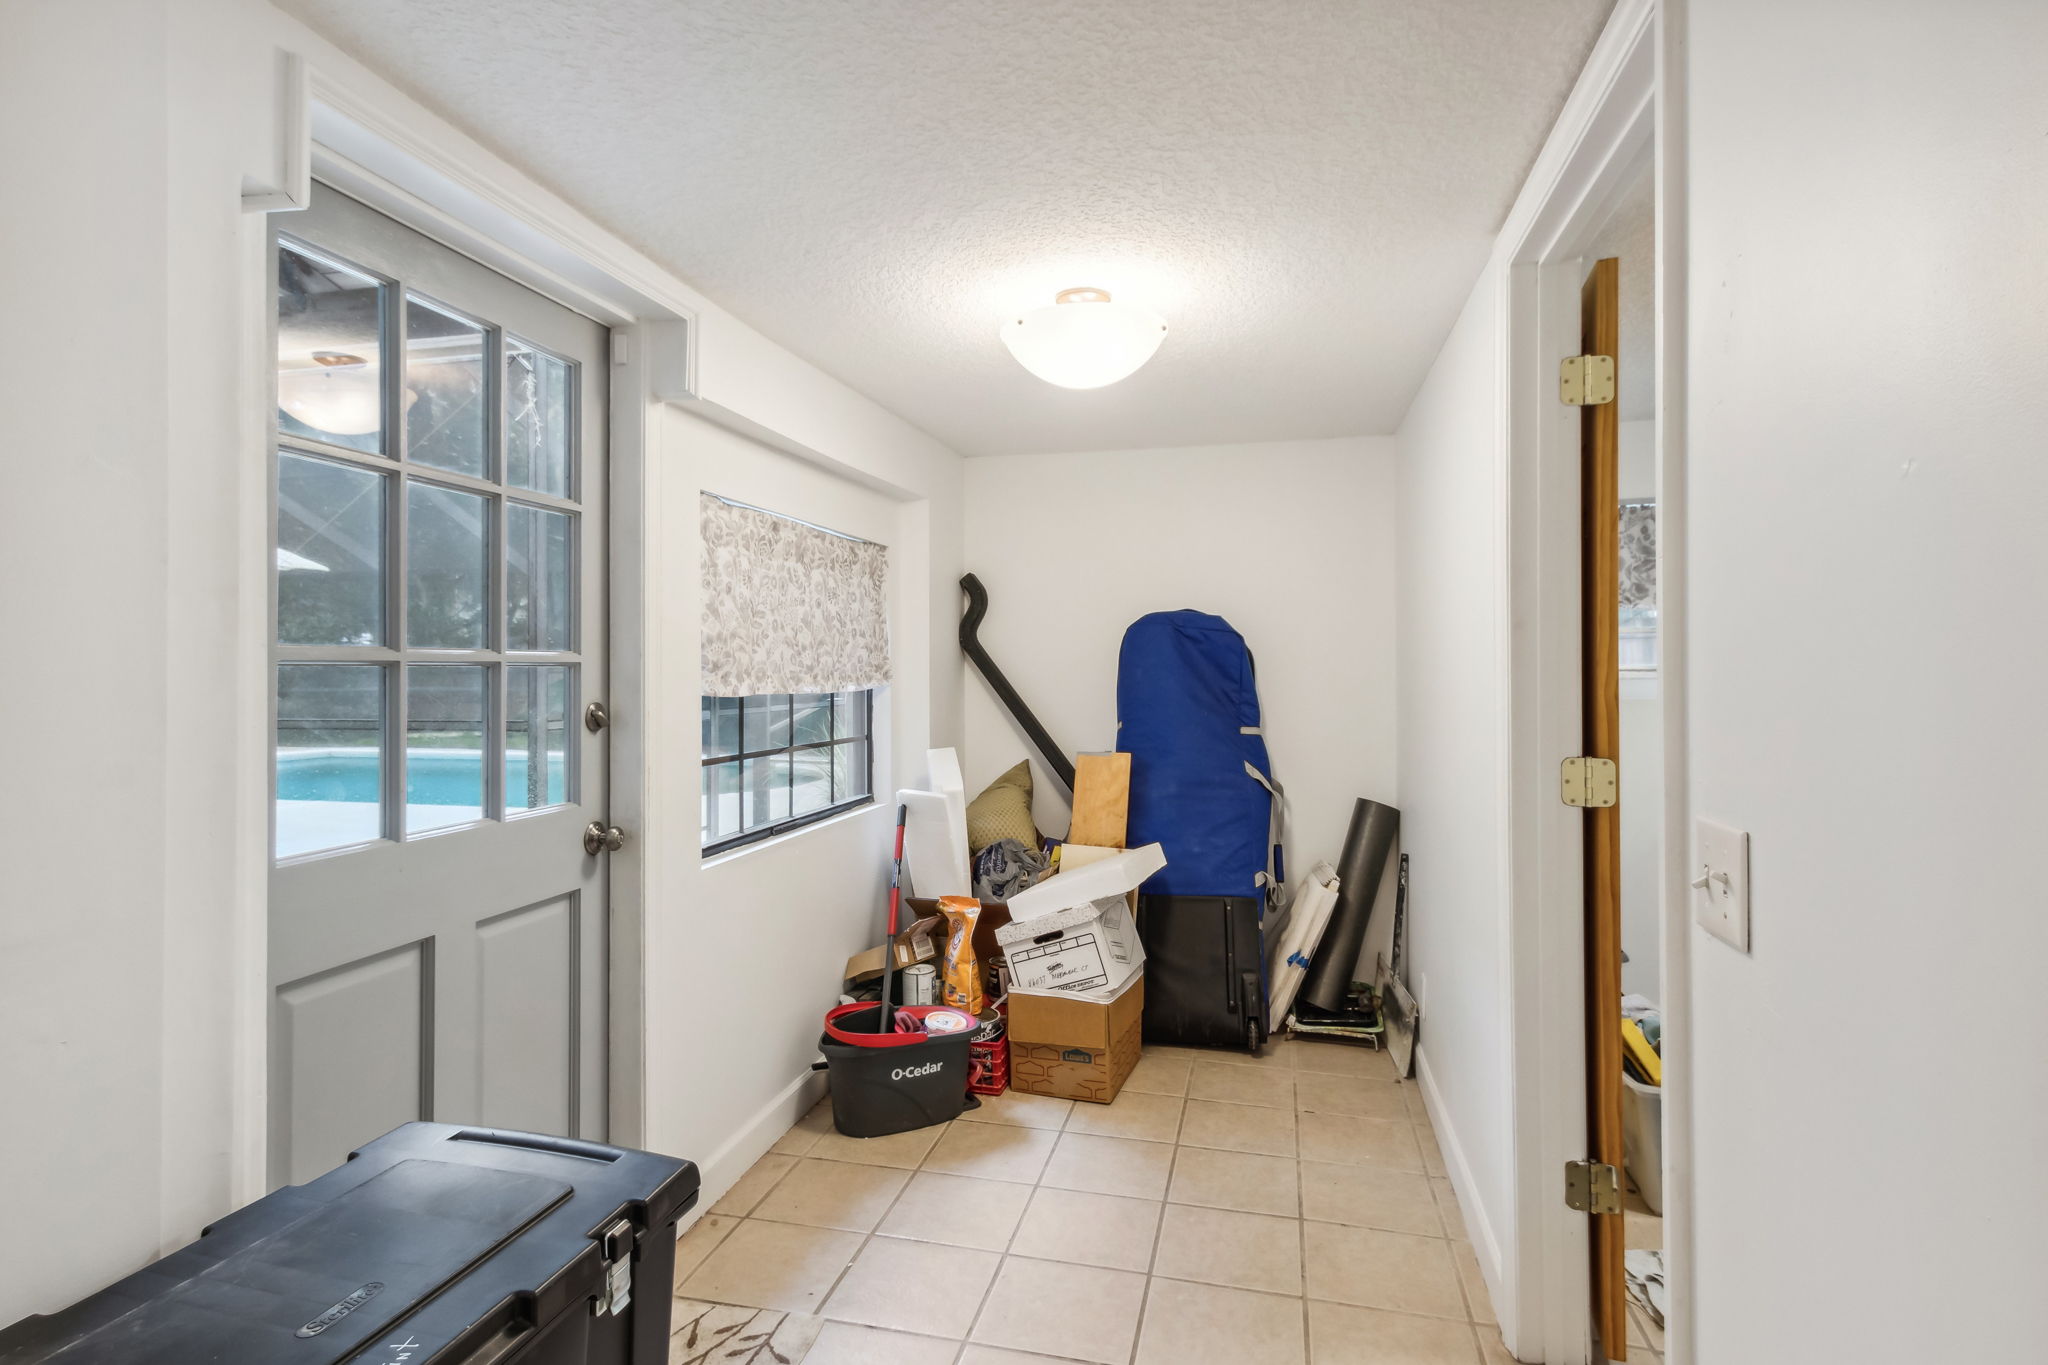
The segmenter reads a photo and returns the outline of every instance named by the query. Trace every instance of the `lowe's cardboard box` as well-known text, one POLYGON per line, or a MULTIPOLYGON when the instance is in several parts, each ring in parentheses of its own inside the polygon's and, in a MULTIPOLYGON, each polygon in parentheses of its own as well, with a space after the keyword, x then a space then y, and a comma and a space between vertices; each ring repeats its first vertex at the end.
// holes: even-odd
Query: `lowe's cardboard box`
POLYGON ((1144 990, 1143 973, 1133 973, 1107 1001, 1060 991, 1042 993, 1013 989, 1009 997, 1010 1087, 1024 1092, 1106 1104, 1114 1099, 1140 1059, 1144 990))

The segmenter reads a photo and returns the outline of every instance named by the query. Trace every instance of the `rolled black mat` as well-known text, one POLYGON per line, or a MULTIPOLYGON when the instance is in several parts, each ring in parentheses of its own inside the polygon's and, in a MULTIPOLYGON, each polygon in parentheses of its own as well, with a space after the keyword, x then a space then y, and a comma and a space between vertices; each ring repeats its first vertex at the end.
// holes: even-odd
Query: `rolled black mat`
POLYGON ((1389 805, 1361 798, 1356 801, 1337 870, 1340 881, 1338 899, 1297 998, 1326 1011, 1341 1011, 1349 984, 1354 979, 1370 980, 1371 970, 1357 971, 1371 912, 1399 830, 1399 810, 1389 805))

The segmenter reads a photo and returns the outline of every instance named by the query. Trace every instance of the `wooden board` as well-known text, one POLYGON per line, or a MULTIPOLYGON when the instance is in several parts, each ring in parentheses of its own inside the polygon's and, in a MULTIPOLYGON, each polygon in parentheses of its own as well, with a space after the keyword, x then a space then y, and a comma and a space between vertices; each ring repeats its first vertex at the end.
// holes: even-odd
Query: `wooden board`
MULTIPOLYGON (((1618 411, 1613 402, 1582 409, 1581 487, 1583 755, 1619 760, 1618 654, 1619 564, 1618 411)), ((1585 811, 1584 878, 1590 1159, 1623 1169, 1620 884, 1620 805, 1585 811)), ((1622 1214, 1591 1214, 1591 1271, 1594 1319, 1608 1359, 1625 1362, 1627 1349, 1625 1242, 1622 1214)), ((1619 357, 1618 260, 1597 260, 1582 287, 1582 353, 1619 357)), ((1628 775, 1621 774, 1621 792, 1625 798, 1628 775)))
POLYGON ((1125 847, 1132 756, 1126 753, 1085 754, 1076 756, 1073 814, 1068 840, 1074 843, 1121 849, 1125 847))

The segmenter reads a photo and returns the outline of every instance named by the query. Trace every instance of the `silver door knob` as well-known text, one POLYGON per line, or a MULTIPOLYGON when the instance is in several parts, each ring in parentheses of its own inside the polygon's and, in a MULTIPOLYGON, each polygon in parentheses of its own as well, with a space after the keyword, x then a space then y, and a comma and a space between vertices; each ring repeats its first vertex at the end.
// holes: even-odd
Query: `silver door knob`
POLYGON ((583 845, 587 854, 595 856, 602 852, 619 850, 627 840, 624 832, 616 826, 609 826, 593 821, 586 828, 583 834, 583 845))

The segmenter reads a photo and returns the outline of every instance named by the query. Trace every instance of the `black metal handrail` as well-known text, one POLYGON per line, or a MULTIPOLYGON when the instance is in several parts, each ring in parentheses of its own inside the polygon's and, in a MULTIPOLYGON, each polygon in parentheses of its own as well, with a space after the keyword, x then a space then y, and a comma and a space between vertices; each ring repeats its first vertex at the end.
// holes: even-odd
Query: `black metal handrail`
POLYGON ((1002 703, 1038 749, 1045 763, 1072 793, 1075 781, 1075 768, 1065 749, 1057 744, 977 638, 977 629, 987 613, 988 597, 986 589, 973 573, 962 576, 959 585, 969 600, 960 623, 959 640, 962 650, 976 666, 1002 703))

